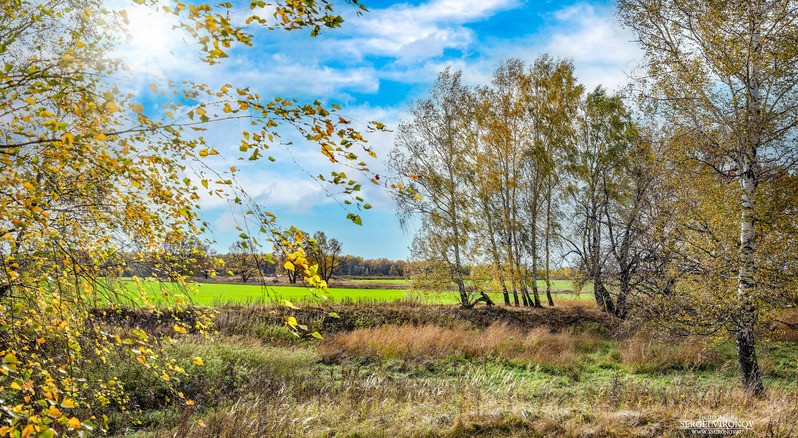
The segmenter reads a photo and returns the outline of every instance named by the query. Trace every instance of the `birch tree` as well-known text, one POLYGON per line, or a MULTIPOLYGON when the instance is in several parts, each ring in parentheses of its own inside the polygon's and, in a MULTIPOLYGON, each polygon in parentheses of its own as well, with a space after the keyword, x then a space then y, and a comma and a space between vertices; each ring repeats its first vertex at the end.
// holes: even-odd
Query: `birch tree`
POLYGON ((608 96, 602 87, 598 87, 585 97, 577 122, 577 133, 576 146, 568 161, 569 179, 567 190, 577 221, 571 231, 568 243, 570 252, 577 255, 582 277, 593 282, 594 294, 599 309, 615 314, 615 304, 605 284, 608 274, 606 266, 608 257, 606 217, 609 204, 616 195, 620 179, 615 177, 624 170, 624 162, 629 159, 633 126, 628 112, 619 96, 608 96))
POLYGON ((728 310, 735 339, 743 385, 754 394, 762 394, 763 386, 756 354, 755 330, 760 309, 759 300, 767 288, 758 265, 761 244, 771 231, 762 226, 760 187, 781 172, 794 172, 798 156, 794 141, 798 121, 798 18, 796 2, 768 0, 700 1, 677 0, 666 2, 647 0, 620 0, 619 5, 623 22, 634 31, 646 55, 645 69, 650 85, 649 93, 659 117, 668 121, 686 140, 691 158, 726 180, 737 184, 740 190, 729 192, 727 212, 738 215, 737 253, 733 260, 736 268, 736 288, 728 293, 734 298, 734 306, 728 310))
POLYGON ((395 143, 389 158, 389 164, 394 173, 405 179, 395 184, 394 196, 402 223, 418 218, 429 231, 423 236, 436 241, 419 247, 434 248, 434 254, 427 251, 426 255, 445 262, 449 268, 450 277, 457 290, 462 307, 472 307, 474 303, 467 292, 464 277, 466 250, 473 224, 469 214, 471 208, 468 183, 471 171, 464 156, 469 153, 466 130, 470 129, 466 108, 468 104, 470 90, 461 83, 461 72, 445 71, 439 74, 428 98, 416 102, 411 108, 411 119, 400 124, 395 143))

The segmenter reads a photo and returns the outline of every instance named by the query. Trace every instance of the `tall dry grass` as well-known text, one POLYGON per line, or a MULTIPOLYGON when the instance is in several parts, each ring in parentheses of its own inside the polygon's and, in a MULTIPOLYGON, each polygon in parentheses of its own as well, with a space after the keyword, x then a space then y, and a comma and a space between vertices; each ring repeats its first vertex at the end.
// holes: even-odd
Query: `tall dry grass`
POLYGON ((724 365, 727 359, 717 345, 707 338, 693 337, 665 340, 640 333, 632 337, 622 341, 618 345, 621 362, 628 370, 635 372, 664 372, 677 370, 692 371, 716 369, 724 365))
POLYGON ((358 330, 329 337, 319 346, 325 361, 329 363, 348 357, 387 359, 400 359, 413 362, 450 357, 506 359, 559 367, 572 366, 579 363, 583 355, 599 348, 601 339, 592 333, 569 330, 554 333, 545 327, 538 327, 526 332, 497 322, 483 331, 447 328, 434 325, 415 326, 411 325, 389 326, 358 330))

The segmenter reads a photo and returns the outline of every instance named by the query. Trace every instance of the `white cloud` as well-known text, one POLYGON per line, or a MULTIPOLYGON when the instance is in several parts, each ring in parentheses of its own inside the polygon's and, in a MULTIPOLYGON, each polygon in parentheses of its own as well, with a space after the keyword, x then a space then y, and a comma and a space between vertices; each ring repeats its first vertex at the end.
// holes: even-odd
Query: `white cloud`
POLYGON ((434 0, 415 6, 400 4, 384 9, 373 11, 360 19, 349 21, 349 32, 355 37, 339 42, 341 49, 359 58, 368 55, 393 57, 402 63, 409 63, 442 55, 445 49, 462 49, 473 43, 476 38, 473 31, 464 26, 464 24, 487 18, 499 10, 512 8, 518 5, 517 0, 434 0))
MULTIPOLYGON (((471 84, 485 84, 491 81, 493 72, 501 61, 511 58, 519 58, 530 64, 539 56, 546 53, 556 58, 573 60, 577 78, 589 91, 600 84, 611 91, 619 89, 627 83, 628 74, 635 68, 637 60, 642 58, 642 54, 633 40, 633 35, 617 23, 613 16, 613 9, 586 3, 579 3, 549 14, 547 23, 530 34, 506 38, 488 37, 476 43, 473 49, 481 55, 475 59, 438 59, 430 61, 416 70, 425 72, 423 77, 429 77, 428 71, 438 72, 447 67, 462 70, 464 82, 471 84)), ((397 78, 414 74, 408 70, 392 74, 397 78)))
POLYGON ((374 67, 366 66, 338 69, 322 65, 315 61, 303 62, 299 59, 293 58, 281 53, 277 53, 272 55, 265 60, 261 58, 258 65, 250 61, 243 65, 225 67, 224 77, 228 80, 234 77, 236 82, 251 84, 257 84, 260 91, 265 93, 298 96, 323 96, 327 98, 346 98, 346 90, 357 90, 361 92, 374 93, 378 92, 379 82, 374 67))
POLYGON ((635 66, 635 60, 641 59, 642 53, 633 41, 633 35, 627 30, 622 28, 614 18, 612 8, 597 8, 589 4, 580 3, 559 11, 554 15, 557 21, 556 28, 545 47, 546 51, 556 56, 573 59, 577 68, 577 73, 581 80, 590 90, 600 83, 611 90, 624 85, 628 74, 635 66))

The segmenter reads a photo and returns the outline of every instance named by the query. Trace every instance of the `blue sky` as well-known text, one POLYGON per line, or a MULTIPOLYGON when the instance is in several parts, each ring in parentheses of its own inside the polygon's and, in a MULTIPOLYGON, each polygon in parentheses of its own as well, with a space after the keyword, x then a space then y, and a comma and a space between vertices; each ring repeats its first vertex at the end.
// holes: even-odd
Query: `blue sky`
MULTIPOLYGON (((451 0, 416 0, 405 2, 362 0, 371 11, 357 17, 354 9, 342 4, 339 10, 347 20, 340 29, 326 30, 318 38, 309 38, 306 31, 285 32, 258 30, 254 47, 233 49, 230 59, 215 67, 206 67, 197 60, 195 51, 170 35, 168 19, 134 7, 130 10, 132 39, 124 53, 141 83, 132 87, 143 90, 150 78, 190 79, 219 85, 223 83, 248 84, 265 96, 279 95, 308 101, 317 98, 342 105, 344 114, 360 126, 377 119, 394 129, 406 115, 409 103, 425 96, 438 72, 447 67, 463 70, 465 80, 471 84, 487 83, 499 61, 515 56, 529 63, 543 53, 574 60, 578 79, 590 89, 600 84, 612 90, 621 87, 641 56, 629 33, 614 21, 612 2, 598 1, 451 0)), ((239 182, 264 209, 274 212, 282 224, 291 224, 308 231, 323 230, 343 243, 344 252, 369 258, 406 259, 413 232, 400 231, 389 192, 364 182, 365 197, 375 208, 361 213, 364 226, 358 226, 347 220, 344 206, 308 175, 328 174, 330 169, 315 147, 286 132, 286 138, 297 140, 291 147, 275 147, 272 153, 278 162, 240 163, 219 158, 213 165, 240 167, 239 182)), ((237 236, 235 215, 227 203, 208 197, 201 201, 216 249, 224 253, 237 236)), ((239 126, 228 124, 214 126, 207 137, 221 153, 237 151, 239 126)), ((371 147, 384 159, 394 140, 391 132, 368 136, 371 147)), ((378 159, 371 167, 378 172, 385 166, 378 159)))

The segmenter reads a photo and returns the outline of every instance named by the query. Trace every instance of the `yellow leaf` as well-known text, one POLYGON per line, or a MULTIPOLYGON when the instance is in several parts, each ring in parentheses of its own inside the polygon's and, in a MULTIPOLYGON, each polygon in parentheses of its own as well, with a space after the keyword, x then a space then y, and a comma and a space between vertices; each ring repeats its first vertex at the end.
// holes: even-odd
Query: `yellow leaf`
POLYGON ((137 356, 136 358, 139 363, 144 364, 146 363, 146 357, 144 356, 137 356))
POLYGON ((183 327, 179 325, 175 324, 173 328, 175 332, 182 333, 184 334, 187 333, 187 330, 183 327))
POLYGON ((194 357, 194 359, 192 361, 193 364, 197 366, 204 366, 204 364, 203 360, 199 357, 194 357))
POLYGON ((284 300, 284 305, 289 308, 297 310, 300 309, 292 303, 292 302, 288 300, 284 300))
POLYGON ((27 97, 23 100, 27 103, 32 105, 35 104, 35 100, 31 97, 27 97))
POLYGON ((37 338, 37 343, 40 344, 44 344, 46 342, 45 338, 41 337, 39 338, 37 338))
POLYGON ((76 406, 75 402, 73 400, 69 399, 63 399, 61 403, 61 406, 67 408, 75 408, 76 406))
POLYGON ((112 113, 116 112, 120 110, 119 106, 114 103, 113 101, 110 101, 106 103, 105 108, 108 111, 112 113))
POLYGON ((57 418, 61 416, 61 411, 55 406, 51 406, 49 410, 48 416, 52 417, 53 418, 57 418))
POLYGON ((193 400, 189 399, 190 400, 186 400, 185 404, 188 406, 194 406, 195 404, 195 402, 193 400))
POLYGON ((293 263, 289 261, 287 261, 284 263, 284 267, 286 270, 293 271, 294 271, 295 267, 293 263))
POLYGON ((62 136, 61 142, 67 144, 68 146, 72 146, 74 142, 74 135, 70 133, 67 133, 62 136))
POLYGON ((287 324, 291 326, 291 327, 295 327, 299 324, 298 323, 295 317, 292 316, 287 319, 287 324))
POLYGON ((25 181, 24 183, 23 181, 23 187, 27 189, 29 191, 35 191, 35 186, 30 182, 29 181, 25 181))
POLYGON ((19 363, 19 362, 14 353, 7 353, 2 361, 7 364, 14 364, 19 363))
POLYGON ((107 139, 106 135, 102 133, 97 133, 99 134, 95 134, 94 137, 95 138, 100 141, 106 141, 107 139))
POLYGON ((170 377, 167 373, 164 372, 161 376, 161 378, 165 381, 170 381, 171 378, 170 377))
POLYGON ((202 420, 197 420, 197 424, 201 426, 202 427, 207 427, 206 423, 202 420))
POLYGON ((33 424, 29 424, 22 430, 21 437, 24 438, 32 437, 35 432, 35 428, 33 424))
POLYGON ((67 427, 71 429, 79 429, 81 426, 80 420, 75 417, 71 417, 73 418, 70 418, 67 424, 67 427))
POLYGON ((203 158, 207 157, 209 154, 209 152, 207 148, 206 148, 199 151, 199 156, 203 158))
POLYGON ((12 382, 9 386, 10 388, 18 391, 22 389, 22 387, 16 382, 12 382))
POLYGON ((141 104, 136 104, 132 105, 132 111, 135 113, 139 114, 143 112, 143 105, 141 104))

